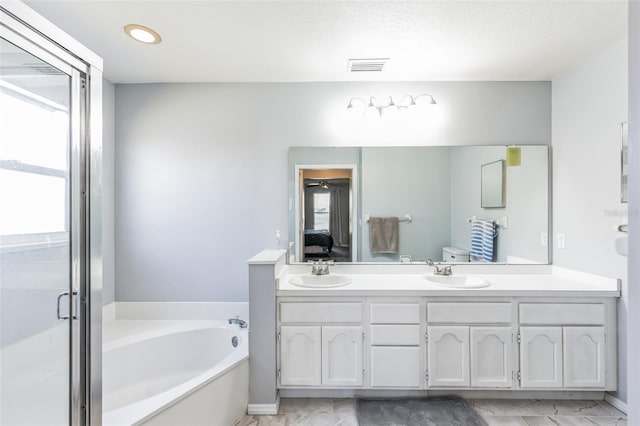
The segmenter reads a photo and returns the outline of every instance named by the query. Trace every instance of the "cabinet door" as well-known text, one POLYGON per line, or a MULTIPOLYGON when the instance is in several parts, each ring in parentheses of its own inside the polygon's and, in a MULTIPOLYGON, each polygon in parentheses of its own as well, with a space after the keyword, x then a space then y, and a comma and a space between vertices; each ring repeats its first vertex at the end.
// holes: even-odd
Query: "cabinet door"
POLYGON ((604 327, 563 327, 564 371, 564 386, 568 387, 587 388, 585 387, 605 388, 605 348, 604 327))
POLYGON ((509 388, 513 386, 512 351, 512 332, 510 327, 471 327, 470 332, 471 358, 471 387, 492 387, 509 388))
POLYGON ((465 326, 433 326, 428 328, 428 371, 429 375, 428 382, 428 387, 437 387, 444 386, 467 387, 470 385, 469 372, 469 327, 465 326))
POLYGON ((362 326, 322 326, 322 386, 340 386, 353 387, 362 386, 363 382, 363 371, 362 367, 363 351, 363 347, 362 326))
POLYGON ((523 327, 520 329, 521 341, 520 350, 521 388, 557 388, 562 387, 563 376, 562 373, 562 361, 563 357, 562 348, 562 327, 523 327))
POLYGON ((321 382, 321 330, 320 326, 281 326, 281 332, 280 355, 280 366, 281 374, 280 383, 284 386, 320 386, 321 382))
POLYGON ((389 387, 416 388, 420 387, 421 378, 420 361, 420 348, 408 346, 399 347, 389 346, 375 346, 371 348, 371 387, 389 387))

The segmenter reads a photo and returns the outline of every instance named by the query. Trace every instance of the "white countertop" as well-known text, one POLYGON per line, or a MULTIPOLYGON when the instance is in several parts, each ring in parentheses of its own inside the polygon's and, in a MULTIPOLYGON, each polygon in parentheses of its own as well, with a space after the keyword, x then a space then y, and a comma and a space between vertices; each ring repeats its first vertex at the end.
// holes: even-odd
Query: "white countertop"
POLYGON ((481 277, 492 284, 487 288, 451 288, 440 286, 429 281, 426 277, 430 272, 406 274, 392 273, 343 273, 337 267, 331 272, 335 274, 348 275, 353 281, 346 286, 329 288, 311 288, 295 286, 289 282, 290 274, 304 272, 298 268, 286 268, 279 277, 278 296, 434 296, 474 296, 478 297, 511 296, 596 297, 620 297, 620 285, 618 280, 555 267, 548 267, 540 273, 467 273, 471 275, 481 277))

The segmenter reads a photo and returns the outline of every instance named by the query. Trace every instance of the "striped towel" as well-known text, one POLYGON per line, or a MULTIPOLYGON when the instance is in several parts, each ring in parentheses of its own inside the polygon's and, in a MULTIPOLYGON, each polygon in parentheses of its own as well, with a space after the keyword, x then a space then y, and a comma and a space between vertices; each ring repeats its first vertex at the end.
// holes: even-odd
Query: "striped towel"
POLYGON ((497 234, 496 229, 496 225, 494 221, 472 219, 471 224, 471 242, 470 261, 474 262, 494 262, 494 241, 497 234))

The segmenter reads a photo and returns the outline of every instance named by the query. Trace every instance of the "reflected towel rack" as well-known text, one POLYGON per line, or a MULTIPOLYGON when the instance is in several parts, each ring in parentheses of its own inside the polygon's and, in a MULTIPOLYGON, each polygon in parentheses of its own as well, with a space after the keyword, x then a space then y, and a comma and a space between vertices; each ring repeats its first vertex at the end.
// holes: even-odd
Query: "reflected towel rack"
MULTIPOLYGON (((406 222, 411 223, 412 221, 412 216, 409 214, 407 214, 403 217, 399 217, 398 220, 400 222, 406 222)), ((365 214, 365 219, 366 223, 368 223, 370 218, 370 216, 368 213, 366 216, 365 214)))
MULTIPOLYGON (((499 227, 500 227, 504 229, 508 229, 508 216, 507 218, 506 216, 496 220, 493 220, 498 228, 499 227)), ((473 216, 469 218, 468 217, 467 222, 470 223, 474 220, 479 219, 475 216, 473 216)))

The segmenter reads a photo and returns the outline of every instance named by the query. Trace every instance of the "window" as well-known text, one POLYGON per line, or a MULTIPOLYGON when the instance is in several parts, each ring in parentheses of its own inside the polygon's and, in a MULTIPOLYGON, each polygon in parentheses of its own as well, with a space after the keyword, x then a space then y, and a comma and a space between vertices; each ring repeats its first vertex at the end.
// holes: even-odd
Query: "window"
POLYGON ((67 147, 69 138, 68 131, 68 114, 65 107, 55 108, 15 94, 5 87, 0 92, 0 115, 3 119, 0 126, 0 235, 12 235, 59 232, 67 230, 68 178, 67 174, 69 153, 67 147))
POLYGON ((313 193, 313 200, 314 230, 325 230, 329 231, 330 219, 330 192, 323 192, 319 193, 313 193))

